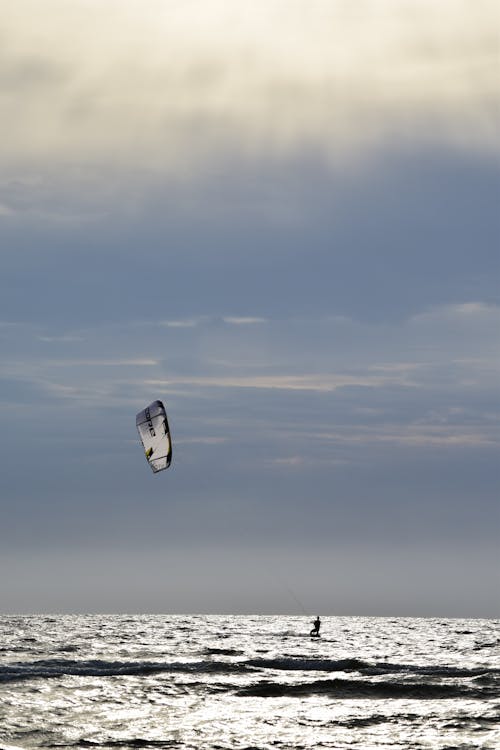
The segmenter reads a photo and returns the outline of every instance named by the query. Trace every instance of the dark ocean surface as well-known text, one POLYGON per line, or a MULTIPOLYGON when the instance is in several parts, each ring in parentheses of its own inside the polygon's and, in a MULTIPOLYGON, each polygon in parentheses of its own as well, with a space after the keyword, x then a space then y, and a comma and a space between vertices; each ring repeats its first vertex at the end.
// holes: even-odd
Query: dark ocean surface
POLYGON ((190 750, 308 750, 327 748, 345 750, 378 748, 460 750, 472 748, 500 749, 500 620, 399 618, 323 617, 321 638, 310 638, 311 618, 278 616, 136 615, 0 616, 0 748, 164 748, 190 750))

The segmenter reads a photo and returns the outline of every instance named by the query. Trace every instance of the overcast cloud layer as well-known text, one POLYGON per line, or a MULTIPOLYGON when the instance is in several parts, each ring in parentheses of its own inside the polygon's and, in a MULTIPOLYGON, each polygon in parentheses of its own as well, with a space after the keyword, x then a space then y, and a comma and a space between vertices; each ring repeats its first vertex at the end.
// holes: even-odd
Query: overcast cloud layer
POLYGON ((208 2, 60 0, 6 0, 0 22, 0 247, 2 270, 0 277, 1 550, 3 611, 298 612, 298 605, 327 614, 498 616, 499 376, 499 13, 496 3, 422 0, 362 2, 208 2), (135 434, 135 413, 156 397, 167 404, 174 440, 174 465, 160 476, 151 475, 135 434))

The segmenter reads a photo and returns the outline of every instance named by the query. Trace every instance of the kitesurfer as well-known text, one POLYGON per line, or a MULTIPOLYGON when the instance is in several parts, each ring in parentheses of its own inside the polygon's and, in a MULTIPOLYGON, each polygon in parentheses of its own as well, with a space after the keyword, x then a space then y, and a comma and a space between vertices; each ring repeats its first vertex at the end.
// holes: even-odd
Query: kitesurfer
POLYGON ((310 632, 310 636, 313 637, 319 637, 320 633, 319 634, 321 623, 319 615, 318 615, 312 624, 313 624, 313 628, 310 632))

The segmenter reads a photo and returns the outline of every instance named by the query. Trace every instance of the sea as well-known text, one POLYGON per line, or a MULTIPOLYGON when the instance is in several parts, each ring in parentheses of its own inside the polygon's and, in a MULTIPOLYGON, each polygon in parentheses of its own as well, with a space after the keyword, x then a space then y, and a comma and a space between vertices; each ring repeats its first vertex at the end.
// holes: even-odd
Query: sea
POLYGON ((4 750, 40 748, 163 748, 171 750, 337 750, 374 749, 499 750, 500 738, 500 620, 424 618, 322 617, 321 638, 309 637, 313 617, 297 616, 162 615, 45 615, 0 617, 0 749, 4 750))

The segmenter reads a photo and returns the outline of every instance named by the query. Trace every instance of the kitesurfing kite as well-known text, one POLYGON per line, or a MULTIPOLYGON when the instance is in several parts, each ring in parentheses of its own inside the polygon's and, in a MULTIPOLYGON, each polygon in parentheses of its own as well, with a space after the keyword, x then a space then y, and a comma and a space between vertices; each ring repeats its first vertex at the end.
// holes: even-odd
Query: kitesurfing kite
POLYGON ((136 424, 144 449, 147 460, 154 473, 161 471, 169 467, 172 459, 172 445, 169 427, 165 407, 161 401, 157 400, 136 415, 136 424))

